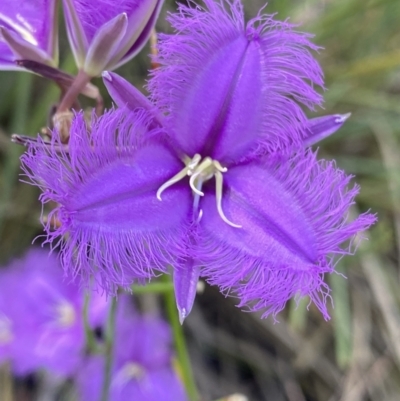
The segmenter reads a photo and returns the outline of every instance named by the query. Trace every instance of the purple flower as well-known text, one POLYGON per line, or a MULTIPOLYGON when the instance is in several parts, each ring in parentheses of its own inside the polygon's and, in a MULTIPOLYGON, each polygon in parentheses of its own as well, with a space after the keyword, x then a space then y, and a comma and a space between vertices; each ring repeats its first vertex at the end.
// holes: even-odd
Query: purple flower
POLYGON ((57 18, 56 6, 57 0, 15 1, 17 0, 2 0, 0 6, 0 69, 10 70, 19 68, 15 63, 15 59, 25 59, 34 61, 52 66, 56 66, 58 62, 58 39, 56 18, 57 18))
POLYGON ((202 161, 196 156, 181 161, 173 146, 164 141, 159 129, 148 130, 144 112, 126 114, 125 109, 108 113, 92 122, 92 131, 89 135, 82 114, 78 114, 73 121, 68 154, 54 132, 52 145, 47 145, 40 140, 23 158, 27 175, 43 189, 42 202, 55 201, 60 205, 51 213, 61 221, 61 227, 53 231, 48 223, 45 227, 51 241, 67 233, 69 238, 62 246, 64 268, 75 273, 79 272, 87 279, 92 273, 99 277, 103 286, 111 290, 115 284, 128 286, 134 279, 142 282, 154 275, 154 269, 165 272, 167 264, 173 264, 177 301, 182 320, 190 311, 194 298, 197 279, 201 275, 225 291, 240 296, 240 306, 275 314, 281 310, 288 299, 297 294, 310 297, 327 317, 325 299, 329 291, 323 280, 324 273, 333 272, 334 262, 332 256, 349 253, 349 245, 342 249, 340 245, 374 222, 375 216, 364 214, 352 222, 347 222, 348 211, 359 188, 348 189, 349 178, 331 162, 318 161, 312 151, 302 150, 292 157, 269 156, 255 161, 231 165, 227 168, 209 158, 202 161))
POLYGON ((154 26, 164 0, 126 0, 118 1, 102 0, 94 2, 90 0, 63 0, 68 36, 78 67, 93 77, 99 74, 106 69, 113 69, 125 63, 137 54, 148 40, 151 30, 154 26))
MULTIPOLYGON (((30 251, 23 259, 15 261, 12 265, 1 272, 0 281, 1 292, 0 299, 0 349, 0 360, 10 359, 15 374, 25 374, 40 369, 47 369, 55 373, 67 376, 74 372, 83 359, 85 342, 83 324, 83 293, 76 285, 63 282, 61 269, 56 257, 48 254, 43 250, 36 249, 30 251)), ((106 311, 106 302, 104 298, 94 293, 90 302, 89 315, 89 323, 92 327, 103 324, 106 311)))
POLYGON ((220 287, 224 293, 238 296, 240 307, 276 315, 292 296, 308 296, 328 319, 326 300, 330 292, 323 275, 334 271, 335 257, 351 252, 354 236, 375 221, 375 216, 365 213, 350 223, 348 213, 359 187, 349 188, 349 178, 331 162, 318 161, 315 154, 305 147, 334 132, 348 116, 336 115, 307 121, 300 104, 312 107, 322 99, 313 88, 313 84, 323 85, 320 68, 307 49, 314 48, 305 34, 298 33, 288 24, 274 21, 270 16, 259 16, 245 25, 239 1, 205 1, 209 11, 181 6, 178 14, 170 17, 178 35, 162 37, 158 62, 162 65, 150 82, 151 95, 158 109, 114 74, 105 73, 105 80, 118 104, 143 109, 134 113, 124 110, 112 111, 92 123, 90 135, 82 115, 77 115, 73 122, 68 149, 62 147, 56 131, 50 146, 41 141, 32 145, 23 159, 27 175, 43 189, 42 202, 53 200, 60 204, 53 213, 61 221, 61 227, 53 232, 50 226, 46 226, 50 241, 68 232, 69 238, 63 245, 63 264, 66 269, 86 276, 96 273, 105 288, 150 279, 155 270, 165 272, 168 264, 173 266, 176 300, 182 321, 190 313, 199 276, 220 287))
POLYGON ((23 283, 24 271, 24 267, 20 260, 15 260, 6 268, 0 269, 0 364, 6 361, 11 361, 12 370, 17 374, 22 375, 30 371, 32 366, 29 358, 25 354, 33 347, 34 341, 28 334, 33 330, 29 322, 25 322, 18 317, 24 315, 26 306, 20 301, 20 297, 16 295, 16 290, 23 283))
MULTIPOLYGON (((172 359, 171 350, 171 335, 168 325, 163 321, 155 317, 147 316, 141 317, 131 310, 128 297, 123 296, 118 298, 118 310, 115 331, 116 335, 110 391, 110 399, 114 401, 136 400, 145 401, 183 401, 187 399, 182 386, 171 366, 172 359)), ((88 358, 79 371, 76 380, 80 401, 96 401, 100 399, 102 385, 104 374, 104 358, 95 356, 88 358)))

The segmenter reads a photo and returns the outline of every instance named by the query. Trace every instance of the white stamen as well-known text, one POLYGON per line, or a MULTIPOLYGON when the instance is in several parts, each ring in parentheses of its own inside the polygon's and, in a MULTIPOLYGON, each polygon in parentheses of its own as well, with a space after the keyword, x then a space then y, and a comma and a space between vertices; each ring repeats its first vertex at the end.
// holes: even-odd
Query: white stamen
POLYGON ((187 176, 189 169, 189 167, 186 167, 183 169, 178 173, 166 182, 157 190, 157 194, 156 195, 158 200, 162 201, 161 196, 162 192, 169 187, 178 182, 187 176))
POLYGON ((196 223, 199 223, 201 220, 203 215, 203 211, 204 210, 200 209, 198 217, 196 221, 196 223))
POLYGON ((201 174, 199 171, 198 173, 194 173, 191 177, 189 183, 191 188, 194 193, 200 196, 204 196, 204 193, 196 188, 195 183, 196 178, 201 174))
POLYGON ((216 186, 216 197, 217 209, 219 214, 223 221, 227 223, 229 225, 235 228, 241 228, 242 226, 234 223, 227 219, 222 209, 222 205, 223 183, 223 177, 221 172, 217 171, 215 174, 216 186))
POLYGON ((161 195, 164 190, 188 176, 192 175, 193 171, 201 160, 201 156, 199 154, 195 154, 193 158, 192 159, 188 158, 185 159, 185 161, 186 167, 184 168, 178 173, 169 180, 162 185, 157 191, 157 199, 161 201, 161 195))
MULTIPOLYGON (((228 169, 222 166, 219 162, 208 157, 201 161, 201 157, 199 154, 195 154, 193 158, 185 157, 184 162, 186 166, 178 173, 162 185, 157 191, 157 199, 161 201, 161 195, 164 190, 188 176, 190 176, 189 183, 194 195, 194 202, 193 207, 194 213, 197 213, 200 196, 204 196, 204 192, 201 191, 203 183, 215 177, 216 191, 216 201, 218 213, 223 221, 234 228, 240 228, 243 226, 231 222, 225 215, 222 209, 223 183, 223 177, 222 173, 226 173, 228 169)), ((199 223, 203 215, 203 210, 200 209, 196 222, 199 223)))
POLYGON ((195 169, 201 160, 201 155, 199 154, 195 154, 193 158, 189 161, 188 165, 187 165, 191 171, 192 170, 195 169))
POLYGON ((213 163, 216 169, 222 173, 224 173, 228 171, 229 170, 225 167, 222 167, 220 163, 219 162, 215 160, 213 163))

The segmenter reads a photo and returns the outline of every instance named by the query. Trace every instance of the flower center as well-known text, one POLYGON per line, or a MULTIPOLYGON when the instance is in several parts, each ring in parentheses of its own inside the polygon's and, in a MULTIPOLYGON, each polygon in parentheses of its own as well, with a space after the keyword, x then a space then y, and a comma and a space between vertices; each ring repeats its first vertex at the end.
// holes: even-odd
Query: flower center
POLYGON ((133 362, 129 362, 123 366, 122 371, 123 376, 130 379, 135 378, 133 379, 138 379, 142 378, 145 374, 145 370, 142 366, 138 364, 133 362))
POLYGON ((5 316, 0 316, 0 345, 3 345, 9 343, 13 340, 13 337, 11 329, 11 323, 9 319, 5 316))
MULTIPOLYGON (((216 201, 216 206, 219 214, 223 221, 229 225, 236 228, 241 228, 241 226, 230 221, 225 215, 222 209, 223 181, 223 174, 229 170, 225 167, 222 167, 219 162, 208 157, 202 159, 201 154, 195 154, 193 158, 185 157, 184 161, 185 167, 178 173, 162 185, 157 192, 157 197, 161 202, 161 194, 168 188, 188 176, 190 177, 189 183, 194 195, 194 208, 197 210, 200 197, 204 196, 204 194, 201 190, 204 182, 205 182, 215 177, 216 201)), ((198 221, 200 221, 202 214, 202 210, 200 210, 198 221)))
POLYGON ((76 317, 75 312, 73 306, 66 302, 62 303, 60 303, 57 307, 57 323, 59 324, 63 327, 69 327, 73 325, 75 321, 76 317))
POLYGON ((129 362, 122 366, 122 367, 117 373, 114 377, 112 384, 115 387, 120 388, 125 385, 132 380, 135 380, 139 382, 145 377, 146 373, 145 368, 139 364, 133 362, 129 362))

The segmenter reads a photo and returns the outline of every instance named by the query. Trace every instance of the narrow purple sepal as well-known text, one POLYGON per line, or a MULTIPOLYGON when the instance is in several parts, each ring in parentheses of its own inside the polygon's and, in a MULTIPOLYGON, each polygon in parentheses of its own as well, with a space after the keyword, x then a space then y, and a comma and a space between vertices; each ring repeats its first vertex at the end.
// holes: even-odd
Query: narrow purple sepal
POLYGON ((191 155, 198 153, 218 160, 226 165, 238 160, 253 158, 259 153, 276 152, 302 145, 306 117, 302 109, 303 105, 311 109, 322 102, 322 97, 314 88, 323 85, 322 71, 310 52, 319 48, 310 42, 310 35, 296 31, 294 26, 286 22, 275 21, 271 15, 260 15, 246 24, 240 0, 224 1, 205 0, 206 10, 199 7, 180 5, 178 12, 169 18, 176 35, 160 35, 159 56, 154 60, 162 66, 153 72, 149 87, 154 102, 167 113, 168 129, 183 153, 191 155))
POLYGON ((87 51, 88 51, 89 45, 88 39, 86 35, 79 17, 75 9, 74 0, 63 0, 64 8, 64 13, 66 24, 67 33, 70 45, 75 58, 76 63, 79 69, 83 68, 87 51))
POLYGON ((341 114, 343 115, 338 114, 319 117, 309 120, 307 124, 307 132, 308 136, 304 138, 304 146, 311 146, 331 135, 341 128, 344 123, 351 115, 351 113, 341 114))
MULTIPOLYGON (((0 3, 0 27, 4 27, 13 42, 18 42, 20 52, 22 48, 30 48, 30 54, 35 54, 36 48, 35 62, 39 57, 42 63, 44 59, 48 65, 56 66, 58 62, 58 45, 57 20, 57 0, 20 1, 10 0, 2 0, 0 3)), ((11 69, 21 69, 15 64, 15 60, 21 53, 10 47, 11 43, 7 43, 7 38, 0 38, 0 69, 10 70, 11 69)))
POLYGON ((199 226, 203 228, 200 237, 197 256, 202 275, 212 284, 219 285, 223 292, 238 296, 240 300, 239 306, 264 312, 264 316, 275 315, 283 309, 289 299, 296 296, 308 296, 320 310, 325 318, 329 318, 326 304, 330 291, 324 280, 324 274, 333 272, 336 258, 352 252, 355 235, 366 229, 377 220, 373 214, 364 213, 353 221, 348 221, 349 210, 359 189, 356 185, 349 188, 350 177, 337 168, 333 162, 317 161, 316 155, 308 150, 287 160, 270 158, 265 164, 253 164, 231 168, 225 175, 225 190, 222 207, 228 219, 242 228, 234 228, 223 222, 216 210, 214 193, 206 193, 202 202, 203 216, 199 226))
POLYGON ((162 126, 163 117, 147 97, 143 94, 135 87, 118 74, 107 71, 102 72, 103 81, 110 95, 117 106, 121 108, 126 108, 133 111, 139 108, 145 110, 154 116, 154 121, 155 125, 162 126))
POLYGON ((77 114, 73 121, 68 149, 64 149, 58 138, 58 133, 54 132, 51 146, 46 145, 40 138, 36 144, 32 143, 22 159, 24 169, 31 181, 42 189, 41 202, 55 201, 59 205, 51 212, 45 227, 49 241, 55 246, 61 243, 63 267, 68 273, 81 276, 86 282, 94 274, 104 288, 112 292, 117 285, 128 286, 134 281, 144 282, 149 279, 158 271, 165 271, 167 264, 177 264, 176 255, 185 253, 182 239, 186 232, 186 222, 190 209, 190 190, 184 184, 177 184, 164 194, 160 202, 156 196, 157 189, 181 168, 181 162, 157 140, 159 131, 148 129, 151 118, 143 112, 129 113, 125 110, 109 111, 102 117, 92 119, 90 135, 83 114, 77 114), (61 227, 53 229, 51 222, 52 218, 59 220, 61 227), (69 238, 64 242, 59 239, 67 233, 69 238))
POLYGON ((120 42, 126 34, 128 23, 128 18, 126 13, 121 13, 100 27, 93 38, 91 42, 87 53, 83 70, 91 76, 95 76, 100 75, 103 70, 112 67, 111 61, 113 56, 117 50, 120 42))
MULTIPOLYGON (((44 51, 36 46, 33 45, 25 40, 17 33, 4 27, 0 27, 0 38, 2 38, 12 52, 15 59, 23 59, 33 61, 47 65, 52 65, 53 62, 50 56, 44 51)), ((14 62, 16 69, 18 65, 14 62)))
POLYGON ((201 268, 191 260, 188 260, 182 267, 176 268, 174 270, 173 276, 176 301, 180 322, 182 325, 186 317, 190 314, 196 295, 197 285, 201 268))

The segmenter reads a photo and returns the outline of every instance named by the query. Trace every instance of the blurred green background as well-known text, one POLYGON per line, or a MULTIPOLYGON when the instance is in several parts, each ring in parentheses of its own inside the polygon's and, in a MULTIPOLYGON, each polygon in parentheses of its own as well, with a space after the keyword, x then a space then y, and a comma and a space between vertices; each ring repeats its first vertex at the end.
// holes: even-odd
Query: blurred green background
MULTIPOLYGON (((329 276, 335 308, 331 308, 332 320, 326 323, 314 307, 307 308, 307 301, 290 305, 280 316, 278 325, 271 320, 261 320, 257 314, 243 313, 234 307, 234 300, 224 298, 215 288, 205 287, 185 325, 195 377, 204 400, 213 400, 236 392, 245 394, 249 400, 296 401, 400 401, 400 272, 399 268, 400 242, 400 0, 271 0, 265 10, 270 13, 278 11, 278 18, 302 24, 301 29, 315 34, 314 42, 323 48, 317 56, 325 72, 326 86, 324 110, 318 110, 315 115, 352 112, 352 116, 340 131, 320 144, 320 157, 337 160, 338 166, 357 176, 361 189, 354 212, 370 209, 378 214, 379 221, 368 234, 369 240, 362 243, 356 256, 343 258, 336 268, 348 278, 337 275, 329 276)), ((41 210, 37 189, 20 182, 19 157, 24 149, 9 142, 11 133, 34 135, 45 125, 50 106, 58 100, 58 88, 41 78, 27 73, 0 72, 0 262, 4 263, 23 252, 41 231, 39 220, 41 210)), ((141 55, 117 71, 139 87, 143 88, 149 63, 147 55, 150 51, 147 45, 141 55)), ((69 72, 76 73, 63 31, 61 37, 61 65, 69 72)), ((243 0, 249 17, 254 16, 265 2, 258 0, 243 0)), ((164 14, 176 6, 168 0, 157 27, 158 31, 169 31, 164 14)), ((0 401, 6 400, 6 373, 2 374, 0 385, 0 401)), ((17 401, 30 400, 29 391, 17 396, 17 401)), ((107 105, 111 105, 100 80, 95 80, 103 92, 107 105)))

